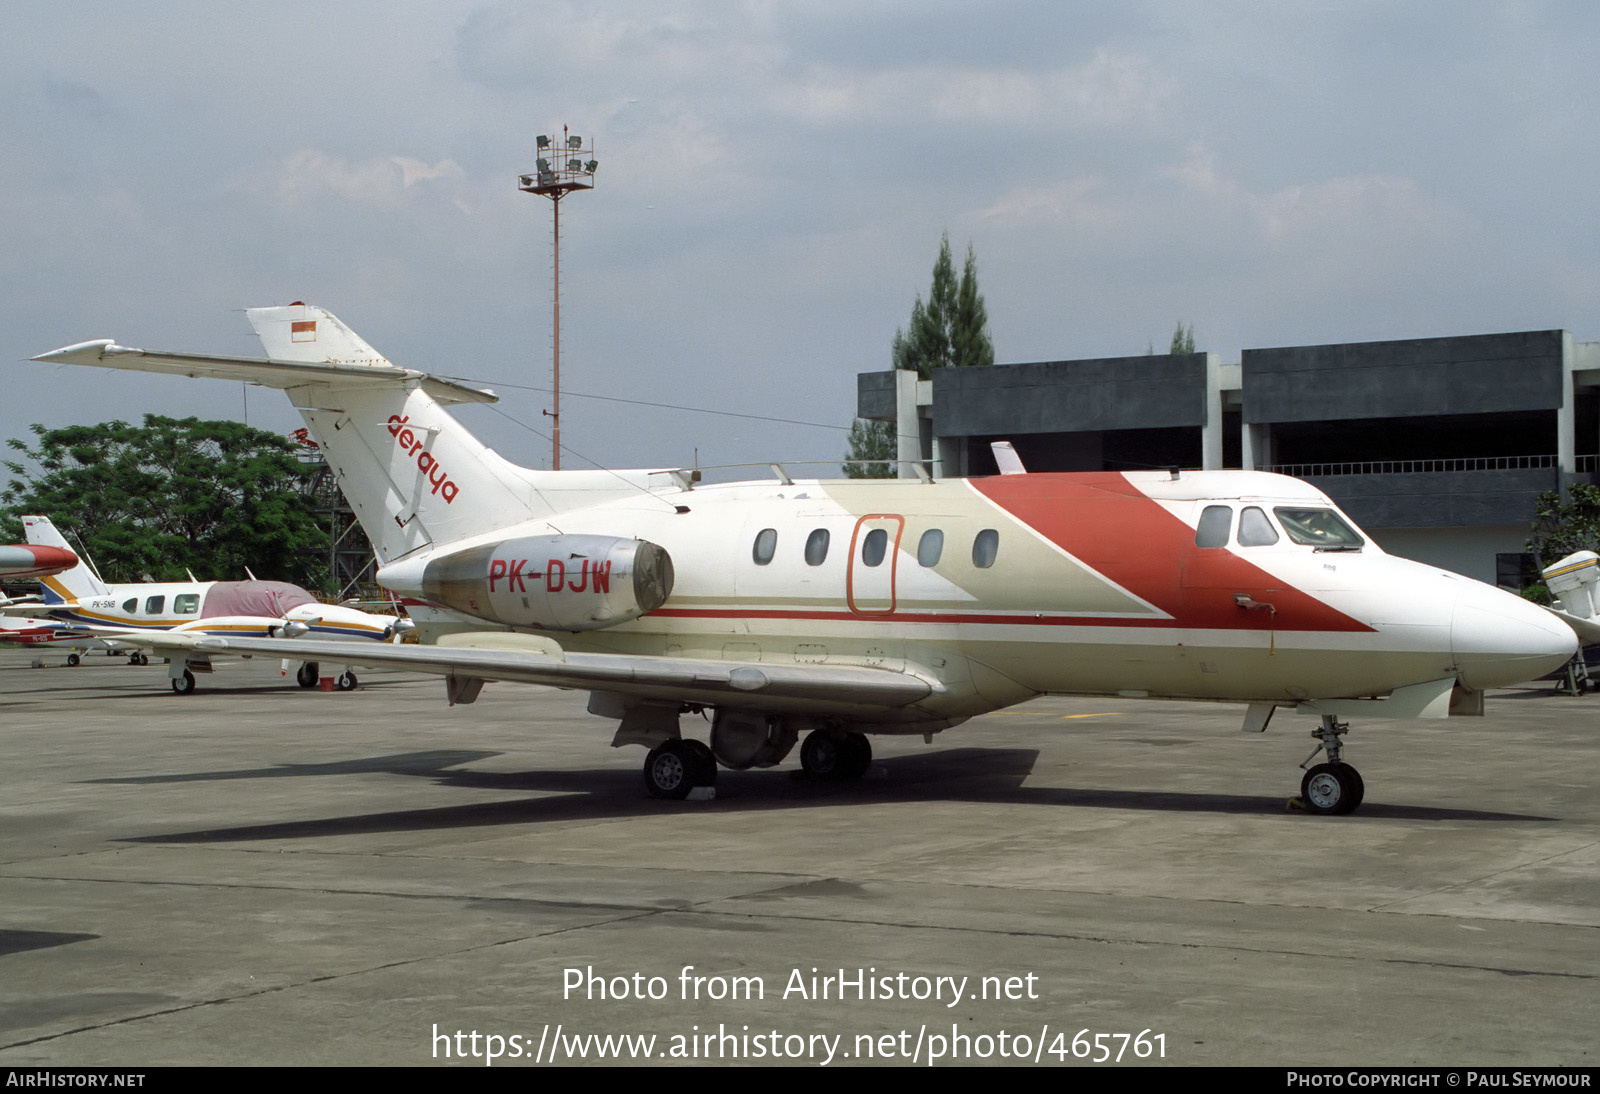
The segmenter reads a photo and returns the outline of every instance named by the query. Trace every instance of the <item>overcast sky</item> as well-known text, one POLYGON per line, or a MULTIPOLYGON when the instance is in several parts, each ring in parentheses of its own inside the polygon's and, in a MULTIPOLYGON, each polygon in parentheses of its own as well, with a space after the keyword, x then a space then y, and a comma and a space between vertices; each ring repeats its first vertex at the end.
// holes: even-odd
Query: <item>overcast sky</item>
POLYGON ((1586 2, 930 2, 372 2, 238 5, 7 0, 0 46, 0 332, 10 370, 0 411, 0 439, 51 426, 160 414, 240 417, 273 430, 300 424, 277 391, 24 363, 35 353, 100 336, 147 348, 260 355, 241 308, 302 300, 326 306, 398 364, 481 381, 503 394, 500 407, 463 410, 471 429, 518 462, 548 467, 551 266, 549 201, 517 192, 516 176, 534 167, 534 136, 565 125, 595 144, 598 186, 563 203, 563 435, 566 465, 645 466, 825 460, 836 474, 860 371, 888 368, 890 341, 927 285, 941 234, 975 250, 998 360, 1017 362, 1162 351, 1176 321, 1192 322, 1198 346, 1237 361, 1240 348, 1562 327, 1597 340, 1600 6, 1586 2), (582 394, 725 412, 710 414, 577 397, 582 394))

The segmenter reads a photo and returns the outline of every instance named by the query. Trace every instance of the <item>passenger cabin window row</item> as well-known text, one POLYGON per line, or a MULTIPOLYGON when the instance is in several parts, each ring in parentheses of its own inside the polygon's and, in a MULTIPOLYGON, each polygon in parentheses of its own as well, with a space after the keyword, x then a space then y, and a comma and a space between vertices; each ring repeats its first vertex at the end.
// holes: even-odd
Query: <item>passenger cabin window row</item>
MULTIPOLYGON (((1239 515, 1236 543, 1241 547, 1271 546, 1280 542, 1279 524, 1292 543, 1322 551, 1358 551, 1364 544, 1364 539, 1332 509, 1274 506, 1277 526, 1262 507, 1251 505, 1243 508, 1239 515)), ((1195 545, 1202 548, 1226 547, 1229 543, 1234 511, 1231 506, 1218 504, 1205 506, 1196 528, 1195 545)))
MULTIPOLYGON (((888 555, 888 534, 885 528, 873 528, 861 540, 861 563, 868 567, 877 567, 883 564, 888 555)), ((971 555, 973 565, 978 568, 993 567, 998 554, 998 530, 985 528, 975 535, 971 555)), ((928 529, 919 537, 916 553, 917 562, 926 569, 936 566, 942 557, 945 535, 942 529, 928 529)), ((828 529, 818 528, 810 533, 805 543, 804 558, 808 566, 821 566, 827 558, 831 537, 828 529)), ((752 559, 759 566, 769 565, 776 556, 778 534, 776 529, 766 528, 758 532, 752 545, 752 559)), ((1226 525, 1222 533, 1226 542, 1226 525)))
MULTIPOLYGON (((198 611, 200 600, 199 594, 179 594, 173 597, 173 611, 177 614, 194 614, 198 611)), ((146 597, 144 611, 148 615, 158 615, 162 613, 165 605, 165 597, 161 595, 146 597)), ((122 603, 122 611, 130 615, 136 614, 138 607, 138 598, 131 598, 122 603)))

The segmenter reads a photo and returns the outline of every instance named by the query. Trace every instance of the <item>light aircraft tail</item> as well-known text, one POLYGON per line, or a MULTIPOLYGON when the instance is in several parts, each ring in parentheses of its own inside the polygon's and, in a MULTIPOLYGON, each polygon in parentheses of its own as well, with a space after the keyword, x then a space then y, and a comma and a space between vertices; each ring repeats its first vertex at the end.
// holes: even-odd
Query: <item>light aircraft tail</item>
POLYGON ((394 365, 329 312, 309 304, 250 309, 246 313, 270 357, 266 360, 140 350, 103 340, 70 346, 34 359, 251 382, 284 389, 307 423, 383 564, 435 545, 448 544, 509 526, 669 483, 665 471, 541 471, 516 466, 483 445, 444 408, 447 404, 497 401, 493 393, 394 365))
MULTIPOLYGON (((45 591, 45 603, 50 604, 96 596, 110 595, 111 590, 92 570, 85 556, 80 553, 78 564, 58 574, 40 579, 45 591)), ((47 516, 22 516, 27 542, 32 545, 57 547, 74 550, 47 516)))

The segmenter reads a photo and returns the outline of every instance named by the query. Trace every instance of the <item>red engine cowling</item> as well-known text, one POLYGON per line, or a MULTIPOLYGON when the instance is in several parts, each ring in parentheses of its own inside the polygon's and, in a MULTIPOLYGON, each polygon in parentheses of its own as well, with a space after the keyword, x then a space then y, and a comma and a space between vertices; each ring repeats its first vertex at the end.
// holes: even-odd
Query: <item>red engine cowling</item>
POLYGON ((509 625, 573 632, 598 629, 635 619, 662 605, 670 595, 674 578, 670 556, 662 547, 644 540, 588 535, 558 535, 520 538, 466 549, 427 562, 422 572, 421 593, 426 600, 473 616, 509 625))

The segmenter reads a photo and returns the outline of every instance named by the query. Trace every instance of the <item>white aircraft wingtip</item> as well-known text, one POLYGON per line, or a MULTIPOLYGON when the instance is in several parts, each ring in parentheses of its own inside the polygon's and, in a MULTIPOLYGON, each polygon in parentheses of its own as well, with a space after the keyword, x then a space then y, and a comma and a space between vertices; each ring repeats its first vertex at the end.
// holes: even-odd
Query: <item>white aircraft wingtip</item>
POLYGON ((126 348, 116 346, 112 339, 99 339, 75 344, 41 354, 30 359, 35 361, 73 363, 98 362, 107 351, 126 348))

